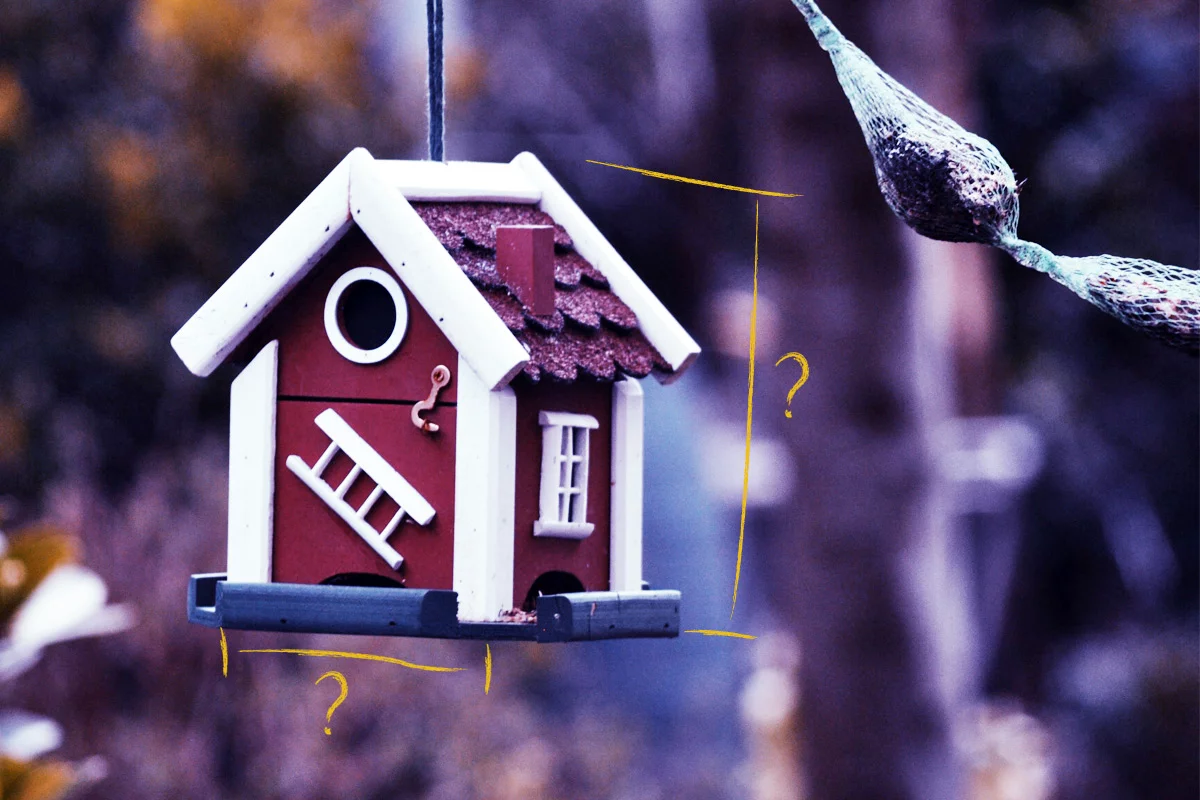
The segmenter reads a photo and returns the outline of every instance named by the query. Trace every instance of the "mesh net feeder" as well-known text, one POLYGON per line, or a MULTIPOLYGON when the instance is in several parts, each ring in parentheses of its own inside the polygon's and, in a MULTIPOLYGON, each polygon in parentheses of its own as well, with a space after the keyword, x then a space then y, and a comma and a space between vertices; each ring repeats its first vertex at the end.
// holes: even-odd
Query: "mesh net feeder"
POLYGON ((812 0, 793 0, 823 49, 829 53, 839 81, 861 127, 874 162, 878 184, 890 209, 920 235, 943 241, 980 243, 1001 248, 1023 265, 1044 272, 1079 295, 1134 328, 1194 354, 1200 351, 1200 272, 1143 259, 1121 258, 1108 255, 1085 257, 1057 256, 1039 245, 1019 239, 1016 232, 1019 214, 1018 185, 1011 168, 991 142, 965 130, 892 78, 838 31, 812 0))

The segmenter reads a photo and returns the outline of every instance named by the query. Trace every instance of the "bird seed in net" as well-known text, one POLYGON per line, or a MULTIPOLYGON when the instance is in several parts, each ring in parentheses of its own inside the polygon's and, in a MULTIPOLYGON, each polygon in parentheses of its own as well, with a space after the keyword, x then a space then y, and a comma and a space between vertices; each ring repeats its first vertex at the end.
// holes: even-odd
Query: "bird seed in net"
POLYGON ((1019 214, 1018 186, 1011 168, 991 142, 967 131, 897 82, 839 32, 812 0, 793 0, 823 49, 829 53, 838 78, 865 136, 882 193, 891 210, 919 234, 938 240, 988 244, 1008 251, 1018 262, 1044 272, 1126 324, 1193 353, 1200 351, 1200 273, 1147 260, 1120 258, 1106 255, 1081 258, 1056 256, 1038 245, 1018 239, 1016 232, 1019 214))
POLYGON ((1046 273, 1085 299, 1131 326, 1170 345, 1195 353, 1200 349, 1200 272, 1162 264, 1152 260, 1115 257, 1110 255, 1083 257, 1058 256, 1035 243, 1014 239, 1000 245, 1019 263, 1046 273))

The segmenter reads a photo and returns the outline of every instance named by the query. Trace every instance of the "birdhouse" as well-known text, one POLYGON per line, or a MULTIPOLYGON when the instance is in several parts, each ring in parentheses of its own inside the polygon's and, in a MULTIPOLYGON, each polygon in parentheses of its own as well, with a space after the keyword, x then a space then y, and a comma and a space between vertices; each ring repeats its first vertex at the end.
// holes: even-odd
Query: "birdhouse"
POLYGON ((226 361, 241 366, 231 388, 227 571, 191 577, 188 618, 200 624, 233 628, 547 641, 678 635, 679 592, 647 589, 642 573, 643 413, 640 380, 651 374, 668 383, 692 364, 700 349, 538 160, 527 152, 506 163, 377 160, 360 148, 345 158, 171 339, 174 349, 193 374, 206 377, 226 361))

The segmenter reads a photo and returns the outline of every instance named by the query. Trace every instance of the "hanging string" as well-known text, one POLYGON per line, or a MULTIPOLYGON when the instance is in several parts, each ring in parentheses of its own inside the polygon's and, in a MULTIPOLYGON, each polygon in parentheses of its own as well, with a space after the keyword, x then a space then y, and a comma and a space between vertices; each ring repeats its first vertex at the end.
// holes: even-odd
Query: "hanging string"
POLYGON ((444 58, 443 5, 442 0, 426 0, 428 29, 428 87, 429 99, 428 103, 429 117, 429 158, 433 161, 444 161, 444 58))

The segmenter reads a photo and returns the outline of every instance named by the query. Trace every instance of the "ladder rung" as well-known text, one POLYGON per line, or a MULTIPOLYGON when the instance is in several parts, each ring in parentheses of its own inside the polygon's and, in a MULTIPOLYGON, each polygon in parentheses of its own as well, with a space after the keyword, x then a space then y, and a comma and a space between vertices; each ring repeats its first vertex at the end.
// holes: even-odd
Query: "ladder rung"
POLYGON ((384 491, 382 486, 377 484, 375 488, 364 502, 358 509, 357 514, 360 518, 365 518, 370 511, 377 500, 382 496, 384 491))
POLYGON ((336 492, 337 498, 343 499, 350 488, 362 472, 362 468, 356 463, 339 486, 336 492))
POLYGON ((339 445, 335 442, 331 442, 329 446, 311 469, 314 476, 319 478, 334 458, 339 450, 339 445))
POLYGON ((380 534, 380 539, 386 541, 399 525, 405 515, 404 509, 400 508, 386 526, 380 534))
POLYGON ((386 561, 393 570, 398 570, 403 562, 402 556, 386 543, 376 530, 355 514, 353 509, 341 498, 336 495, 328 483, 316 477, 299 456, 293 454, 286 459, 286 466, 332 510, 352 528, 371 548, 377 554, 386 561))

